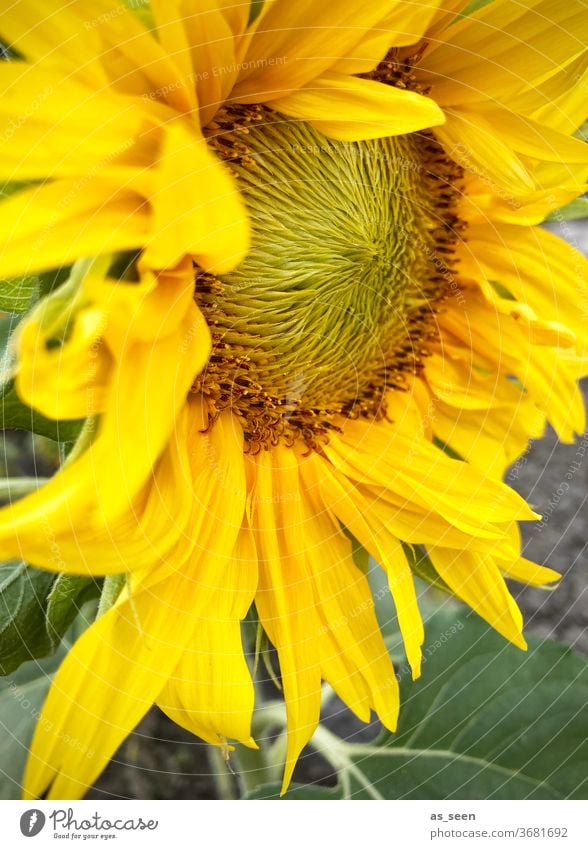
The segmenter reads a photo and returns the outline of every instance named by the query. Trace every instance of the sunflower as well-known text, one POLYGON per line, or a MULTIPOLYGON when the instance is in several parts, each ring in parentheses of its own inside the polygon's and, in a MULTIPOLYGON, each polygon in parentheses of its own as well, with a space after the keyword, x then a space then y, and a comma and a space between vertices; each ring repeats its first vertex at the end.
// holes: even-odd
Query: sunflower
POLYGON ((463 600, 507 639, 524 649, 522 617, 504 579, 546 586, 559 576, 521 556, 518 522, 539 517, 500 477, 548 420, 566 442, 584 430, 584 411, 576 380, 586 372, 586 263, 575 250, 533 225, 582 191, 588 163, 586 147, 572 135, 583 120, 586 18, 580 2, 496 0, 472 11, 464 2, 380 2, 358 10, 346 2, 316 3, 153 2, 139 14, 107 0, 50 8, 41 2, 20 3, 5 16, 0 33, 17 58, 2 65, 6 181, 32 181, 0 205, 0 222, 9 237, 0 256, 0 271, 7 277, 73 263, 69 281, 39 302, 20 324, 14 338, 16 388, 24 402, 53 419, 86 419, 81 435, 58 474, 45 487, 0 511, 0 555, 54 570, 106 576, 116 600, 74 644, 53 683, 34 737, 25 779, 26 797, 79 798, 154 701, 175 721, 215 746, 257 746, 251 731, 254 689, 240 627, 252 605, 278 655, 289 729, 284 786, 318 722, 323 679, 362 721, 373 712, 393 731, 399 707, 397 679, 378 626, 367 577, 353 556, 359 544, 386 570, 411 671, 419 676, 424 632, 412 576, 415 571, 463 600))

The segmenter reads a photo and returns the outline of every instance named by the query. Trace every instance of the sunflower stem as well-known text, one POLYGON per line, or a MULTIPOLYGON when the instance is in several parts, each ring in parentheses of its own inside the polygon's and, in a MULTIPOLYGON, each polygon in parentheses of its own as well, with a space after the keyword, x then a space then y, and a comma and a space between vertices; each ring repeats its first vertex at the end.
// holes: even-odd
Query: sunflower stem
POLYGON ((123 574, 110 575, 105 577, 102 591, 100 599, 96 618, 98 619, 114 605, 124 586, 127 575, 123 574))
POLYGON ((10 501, 14 498, 19 498, 27 495, 35 491, 41 486, 48 482, 49 478, 35 477, 15 477, 13 478, 4 478, 0 479, 0 501, 10 501))
POLYGON ((236 785, 234 774, 231 770, 220 748, 216 746, 208 746, 208 756, 213 771, 212 773, 218 797, 224 800, 237 800, 239 796, 236 785))
MULTIPOLYGON (((269 763, 266 768, 269 777, 264 780, 268 782, 276 781, 278 770, 282 767, 285 757, 287 745, 286 718, 284 704, 274 701, 263 706, 255 715, 253 725, 253 732, 255 737, 263 740, 264 733, 271 727, 279 727, 283 729, 282 733, 274 743, 269 750, 269 763)), ((330 765, 341 779, 345 789, 348 783, 349 776, 357 771, 347 752, 352 748, 349 744, 330 731, 323 725, 319 723, 309 743, 330 765)), ((324 704, 334 695, 330 688, 324 688, 323 693, 324 704)), ((369 794, 377 799, 376 790, 369 794)), ((263 781, 257 781, 258 786, 263 781)))
POLYGON ((266 763, 264 753, 261 749, 253 749, 240 745, 237 749, 235 753, 238 764, 238 772, 240 783, 242 787, 243 795, 256 789, 260 785, 268 783, 272 780, 272 774, 271 770, 266 763))
POLYGON ((86 419, 78 436, 73 444, 70 443, 71 447, 63 459, 62 463, 62 467, 70 464, 79 458, 86 449, 91 445, 95 438, 97 427, 97 417, 91 416, 86 419))

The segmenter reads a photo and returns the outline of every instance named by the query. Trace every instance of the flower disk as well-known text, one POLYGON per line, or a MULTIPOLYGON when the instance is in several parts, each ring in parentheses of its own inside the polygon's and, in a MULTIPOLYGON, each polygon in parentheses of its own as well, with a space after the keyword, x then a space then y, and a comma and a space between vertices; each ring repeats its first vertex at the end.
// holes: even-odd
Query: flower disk
POLYGON ((251 251, 235 271, 218 277, 202 272, 197 275, 196 300, 212 330, 213 350, 210 362, 193 387, 207 397, 213 415, 229 407, 239 416, 251 449, 301 437, 312 447, 341 424, 342 417, 380 418, 386 414, 385 390, 406 387, 406 374, 420 371, 428 340, 437 337, 435 318, 437 306, 456 284, 451 270, 455 243, 463 226, 457 214, 461 169, 450 160, 430 134, 425 133, 356 142, 331 141, 304 122, 291 122, 265 108, 227 108, 207 131, 209 142, 236 173, 251 217, 253 234, 251 251))

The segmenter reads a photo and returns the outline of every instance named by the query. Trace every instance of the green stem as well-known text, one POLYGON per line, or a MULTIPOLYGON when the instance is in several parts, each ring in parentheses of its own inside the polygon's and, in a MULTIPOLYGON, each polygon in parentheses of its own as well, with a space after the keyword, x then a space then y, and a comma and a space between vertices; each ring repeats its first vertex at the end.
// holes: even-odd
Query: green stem
MULTIPOLYGON (((350 755, 354 750, 354 745, 348 743, 331 732, 319 723, 309 743, 332 767, 339 777, 343 790, 344 798, 351 798, 351 777, 355 778, 358 784, 364 787, 367 793, 374 799, 383 799, 381 795, 367 780, 350 755)), ((254 716, 253 733, 255 737, 262 739, 268 728, 277 726, 285 730, 267 752, 267 762, 263 782, 275 781, 277 772, 282 768, 287 743, 286 734, 286 718, 284 704, 274 701, 263 706, 254 716)), ((262 780, 258 779, 251 782, 253 787, 261 784, 262 780)), ((326 701, 331 696, 328 690, 324 694, 326 701)))
POLYGON ((264 755, 261 749, 251 749, 240 744, 235 752, 238 765, 238 773, 243 792, 245 794, 255 789, 260 785, 268 783, 272 780, 272 774, 265 761, 264 755))
POLYGON ((219 746, 208 746, 208 755, 213 772, 213 776, 218 795, 222 800, 235 800, 239 798, 233 773, 230 770, 219 746))
POLYGON ((37 490, 42 485, 48 482, 49 478, 23 477, 17 477, 13 478, 6 478, 0 479, 0 501, 10 501, 14 498, 19 498, 37 490))
POLYGON ((277 783, 281 782, 284 764, 287 756, 287 751, 288 741, 287 734, 284 730, 270 748, 267 755, 268 767, 270 774, 270 779, 271 783, 277 783))
POLYGON ((114 605, 125 584, 127 575, 123 574, 110 575, 105 577, 96 618, 98 619, 114 605))

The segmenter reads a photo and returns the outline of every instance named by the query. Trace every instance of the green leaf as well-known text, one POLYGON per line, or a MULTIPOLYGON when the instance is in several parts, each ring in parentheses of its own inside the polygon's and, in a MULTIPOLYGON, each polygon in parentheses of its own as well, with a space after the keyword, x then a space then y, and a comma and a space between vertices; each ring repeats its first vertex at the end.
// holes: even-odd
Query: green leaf
POLYGON ((31 661, 25 664, 9 678, 0 679, 0 730, 2 734, 2 745, 0 749, 0 799, 21 799, 21 787, 25 764, 34 728, 53 677, 59 665, 73 642, 82 631, 73 627, 56 654, 49 659, 41 661, 31 661))
POLYGON ((479 10, 490 4, 494 0, 471 0, 462 11, 463 12, 459 13, 456 20, 460 20, 462 18, 473 14, 479 10))
POLYGON ((56 269, 45 272, 39 275, 39 297, 44 297, 58 288, 70 278, 71 270, 71 266, 63 266, 56 269))
POLYGON ((419 546, 415 546, 404 543, 402 543, 405 555, 411 571, 429 585, 433 586, 445 593, 453 597, 454 595, 450 588, 437 572, 432 563, 425 550, 419 546))
POLYGON ((342 792, 339 787, 328 787, 317 785, 312 785, 292 784, 284 796, 280 797, 281 784, 278 783, 262 784, 243 797, 246 800, 278 800, 282 798, 286 800, 337 800, 343 798, 342 792))
MULTIPOLYGON (((383 732, 378 740, 367 745, 347 743, 320 725, 311 743, 338 772, 338 785, 334 788, 294 786, 284 798, 316 798, 464 800, 499 799, 588 799, 588 661, 567 647, 548 640, 532 639, 527 653, 506 642, 475 615, 453 607, 433 615, 427 620, 422 677, 413 683, 408 666, 396 666, 401 688, 400 720, 397 733, 383 732)), ((279 798, 279 785, 267 785, 256 789, 249 798, 279 798)))
POLYGON ((27 660, 48 654, 52 647, 46 633, 42 604, 55 579, 53 574, 35 569, 29 569, 23 562, 14 562, 0 566, 0 675, 7 675, 27 660))
MULTIPOLYGON (((52 271, 44 274, 25 275, 15 278, 0 280, 0 310, 10 313, 22 313, 29 309, 46 290, 49 281, 54 279, 59 272, 52 271)), ((0 198, 7 198, 31 186, 33 182, 10 182, 0 186, 0 198)))
MULTIPOLYGON (((20 316, 12 314, 0 318, 0 429, 18 429, 36 433, 56 441, 69 442, 76 440, 83 426, 83 420, 69 420, 57 421, 47 418, 24 403, 17 394, 14 380, 11 375, 13 370, 13 356, 10 346, 10 338, 20 320, 20 316)), ((39 279, 39 292, 43 295, 48 294, 51 289, 60 285, 69 275, 69 269, 60 269, 43 275, 39 279)), ((0 283, 0 291, 5 284, 0 283)))
POLYGON ((401 676, 401 712, 397 734, 384 733, 378 745, 345 747, 353 768, 361 773, 361 779, 351 770, 346 778, 352 798, 373 798, 373 787, 382 798, 433 799, 547 799, 588 798, 588 665, 585 659, 553 641, 533 641, 527 654, 508 644, 473 614, 457 619, 453 613, 436 615, 428 621, 422 678, 414 683, 408 674, 401 676))
POLYGON ((10 313, 21 313, 26 311, 38 297, 40 281, 39 276, 24 276, 0 281, 0 310, 10 313))
POLYGON ((248 25, 250 25, 254 22, 261 12, 263 7, 264 0, 251 0, 250 12, 249 16, 248 25))
POLYGON ((579 197, 563 207, 554 211, 547 217, 546 221, 555 222, 588 218, 588 197, 579 197))
POLYGON ((10 343, 10 339, 19 322, 22 317, 12 314, 0 317, 0 398, 11 379, 13 367, 14 357, 10 343))
POLYGON ((52 674, 57 669, 57 657, 41 664, 34 662, 25 664, 16 676, 9 679, 0 679, 0 728, 2 732, 2 746, 0 750, 0 799, 21 799, 21 782, 32 734, 50 683, 52 674))
MULTIPOLYGON (((56 651, 64 634, 78 614, 81 607, 87 601, 99 595, 101 585, 92 578, 79 576, 59 575, 31 567, 20 561, 0 565, 0 675, 8 675, 26 661, 47 656, 56 651)), ((52 545, 49 537, 46 545, 52 545)))
POLYGON ((352 554, 353 560, 358 569, 364 574, 368 574, 370 554, 345 526, 342 526, 342 530, 346 537, 350 540, 352 547, 352 554))
POLYGON ((443 442, 436 437, 433 438, 433 443, 445 453, 449 457, 452 459, 462 460, 463 458, 452 448, 448 444, 443 442))
POLYGON ((70 272, 70 267, 62 267, 44 273, 0 280, 0 310, 8 313, 17 314, 25 312, 41 298, 53 291, 69 278, 70 272))
POLYGON ((65 574, 59 574, 56 579, 47 598, 47 604, 45 614, 47 632, 52 638, 54 645, 57 645, 78 614, 81 608, 86 602, 99 597, 101 590, 102 582, 90 577, 65 574))

